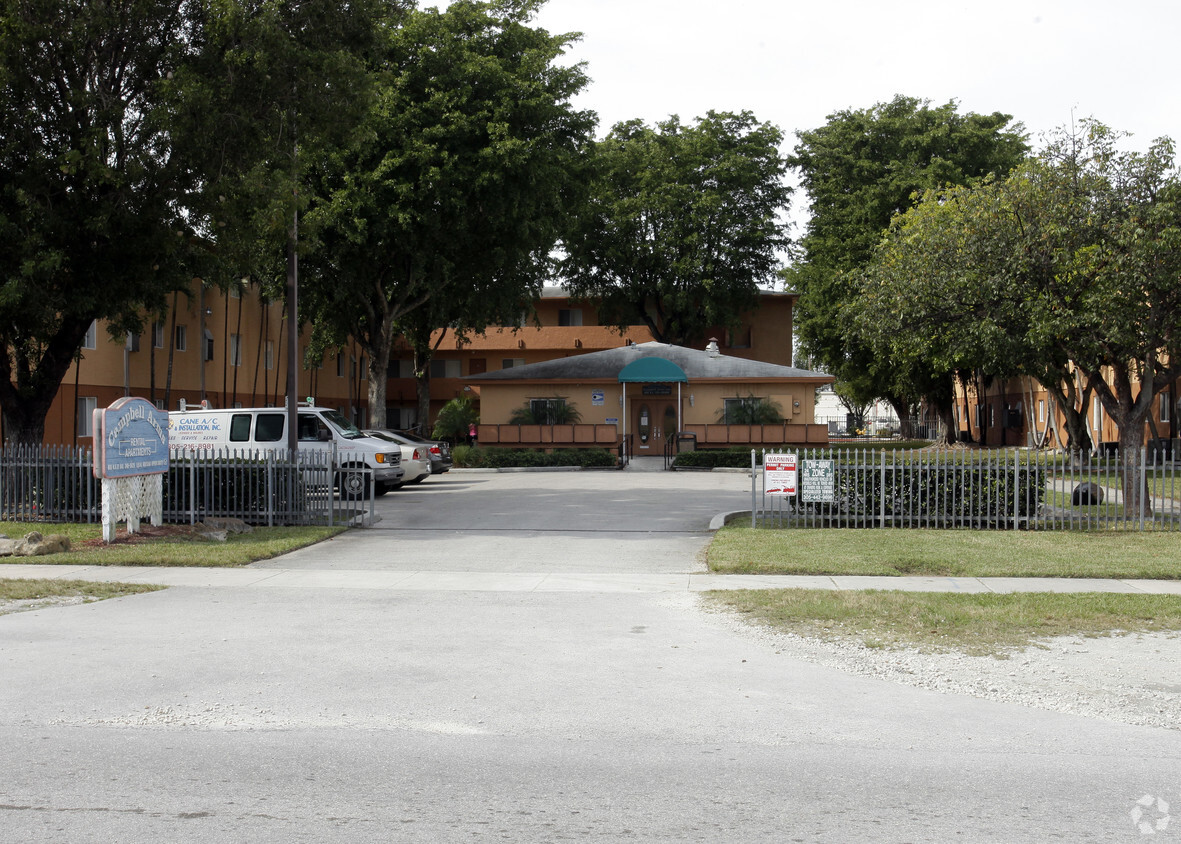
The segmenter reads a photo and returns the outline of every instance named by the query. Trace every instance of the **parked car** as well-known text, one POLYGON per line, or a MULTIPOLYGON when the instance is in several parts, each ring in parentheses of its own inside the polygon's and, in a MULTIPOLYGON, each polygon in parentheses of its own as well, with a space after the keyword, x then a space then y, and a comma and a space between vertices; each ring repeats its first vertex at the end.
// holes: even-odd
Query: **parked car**
MULTIPOLYGON (((332 451, 335 456, 334 483, 342 496, 355 499, 368 497, 370 491, 368 474, 372 473, 374 494, 380 495, 405 483, 405 477, 400 464, 403 452, 392 448, 388 440, 382 441, 364 435, 336 410, 299 403, 297 420, 298 449, 332 451), (370 473, 358 471, 366 467, 370 473)), ((285 448, 287 440, 287 410, 281 407, 211 409, 205 405, 169 412, 169 445, 192 453, 212 453, 220 449, 231 449, 244 453, 260 453, 268 449, 285 448)))
POLYGON ((453 463, 450 444, 445 441, 432 440, 410 431, 402 430, 395 432, 405 439, 415 443, 426 445, 430 451, 431 474, 441 474, 451 470, 453 463))
POLYGON ((366 429, 364 434, 375 439, 399 445, 401 452, 401 466, 405 472, 400 485, 407 483, 420 483, 432 474, 429 448, 425 444, 414 442, 407 439, 397 432, 389 429, 366 429))

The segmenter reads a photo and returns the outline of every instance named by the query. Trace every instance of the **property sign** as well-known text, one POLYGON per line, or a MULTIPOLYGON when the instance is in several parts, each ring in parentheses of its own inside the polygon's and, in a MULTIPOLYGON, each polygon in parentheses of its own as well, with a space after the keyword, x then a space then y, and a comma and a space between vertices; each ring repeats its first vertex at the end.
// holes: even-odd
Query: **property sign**
POLYGON ((605 403, 605 391, 600 389, 591 390, 591 398, 592 406, 603 406, 605 403))
POLYGON ((803 460, 800 466, 800 494, 802 502, 834 502, 834 460, 803 460))
POLYGON ((169 463, 168 434, 168 414, 144 399, 126 397, 118 400, 107 408, 94 411, 95 474, 103 478, 115 478, 164 473, 168 471, 169 463))
POLYGON ((788 496, 795 496, 797 491, 797 454, 765 454, 763 458, 764 472, 764 491, 765 495, 788 496))

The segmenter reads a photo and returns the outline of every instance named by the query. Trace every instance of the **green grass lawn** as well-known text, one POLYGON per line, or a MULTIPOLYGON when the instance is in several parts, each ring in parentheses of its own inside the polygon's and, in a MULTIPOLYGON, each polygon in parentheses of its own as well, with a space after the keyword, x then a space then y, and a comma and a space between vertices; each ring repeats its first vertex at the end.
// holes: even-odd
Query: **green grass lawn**
POLYGON ((995 531, 891 529, 768 529, 730 526, 718 532, 706 555, 710 569, 716 573, 857 575, 996 576, 1181 579, 1181 532, 1087 531, 995 531))
POLYGON ((779 631, 817 638, 857 640, 871 647, 892 648, 913 647, 933 652, 956 651, 974 655, 1002 655, 1056 636, 1173 631, 1181 630, 1181 596, 1104 593, 1059 594, 1047 593, 1020 593, 1012 594, 920 593, 875 590, 855 591, 779 589, 769 590, 714 591, 706 597, 717 606, 735 611, 751 621, 779 631))
MULTIPOLYGON (((711 570, 720 573, 839 575, 1009 576, 1178 579, 1181 575, 1181 533, 1097 532, 1071 531, 1043 532, 947 530, 756 529, 729 526, 717 534, 706 556, 711 570)), ((853 638, 872 647, 901 647, 999 654, 1056 636, 1181 630, 1181 596, 1095 593, 1054 594, 1045 592, 1009 594, 921 593, 886 590, 859 591, 770 589, 710 592, 707 600, 775 629, 820 638, 853 638)))
POLYGON ((155 591, 165 588, 161 586, 146 584, 110 583, 98 583, 73 580, 63 581, 44 579, 19 580, 11 579, 0 579, 0 615, 25 609, 37 609, 41 605, 48 605, 57 599, 79 597, 86 603, 105 599, 155 591), (23 602, 16 605, 10 602, 23 602))
POLYGON ((274 557, 323 540, 342 533, 346 528, 316 526, 256 528, 252 533, 232 535, 223 543, 184 535, 152 538, 141 541, 91 545, 84 544, 102 538, 102 526, 95 524, 44 524, 0 522, 0 533, 12 538, 19 538, 34 530, 46 535, 57 533, 65 534, 71 541, 71 550, 64 553, 35 557, 0 557, 0 562, 9 563, 79 565, 180 566, 232 567, 274 557))

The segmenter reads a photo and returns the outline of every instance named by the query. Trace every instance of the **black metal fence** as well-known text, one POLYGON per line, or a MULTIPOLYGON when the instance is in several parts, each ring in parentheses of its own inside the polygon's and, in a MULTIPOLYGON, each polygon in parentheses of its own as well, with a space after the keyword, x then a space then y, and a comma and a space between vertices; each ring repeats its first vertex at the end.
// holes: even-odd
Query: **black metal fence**
MULTIPOLYGON (((324 450, 290 451, 280 449, 261 451, 220 450, 197 454, 173 450, 170 456, 170 468, 164 479, 163 517, 166 522, 191 524, 213 517, 236 517, 252 525, 328 525, 373 522, 372 495, 360 500, 345 500, 334 495, 333 454, 324 450)), ((65 446, 16 446, 0 448, 0 520, 28 522, 101 522, 103 483, 93 475, 91 450, 65 446)), ((371 471, 363 469, 348 470, 367 474, 366 481, 372 490, 371 471)))
POLYGON ((795 451, 796 481, 792 494, 769 493, 762 455, 752 450, 752 526, 781 527, 888 527, 1050 530, 1073 529, 1181 530, 1181 484, 1176 463, 1146 450, 1128 460, 1116 454, 1075 455, 1044 451, 949 449, 900 450, 851 448, 795 451))

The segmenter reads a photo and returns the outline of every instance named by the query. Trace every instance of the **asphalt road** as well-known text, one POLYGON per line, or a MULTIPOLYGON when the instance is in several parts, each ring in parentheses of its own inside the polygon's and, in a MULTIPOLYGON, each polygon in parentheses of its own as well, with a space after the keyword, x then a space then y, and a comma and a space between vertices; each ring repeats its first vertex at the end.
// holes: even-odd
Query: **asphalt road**
POLYGON ((835 671, 788 657, 730 617, 709 612, 697 594, 596 591, 529 592, 342 589, 324 581, 334 570, 553 571, 576 573, 697 572, 713 514, 749 505, 749 480, 740 475, 597 473, 466 475, 455 473, 381 498, 379 525, 262 565, 322 573, 319 588, 175 587, 145 596, 0 616, 0 840, 21 842, 620 841, 1166 841, 1180 835, 1181 805, 1181 731, 1135 727, 912 688, 835 671), (1153 826, 1150 839, 1132 818, 1153 826))

